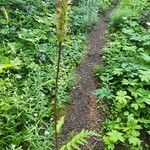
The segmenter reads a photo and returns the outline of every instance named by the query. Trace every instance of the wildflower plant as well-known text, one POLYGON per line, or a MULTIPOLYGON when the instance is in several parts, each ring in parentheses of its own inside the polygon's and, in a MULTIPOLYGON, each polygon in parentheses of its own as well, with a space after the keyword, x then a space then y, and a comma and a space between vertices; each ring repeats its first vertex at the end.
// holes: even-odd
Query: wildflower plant
POLYGON ((55 128, 55 149, 58 150, 58 145, 57 124, 58 117, 57 114, 58 116, 57 105, 57 98, 58 88, 58 84, 60 68, 61 59, 62 45, 64 41, 68 30, 67 25, 68 16, 69 8, 69 4, 72 2, 69 0, 59 0, 57 10, 57 17, 56 30, 58 46, 58 58, 56 75, 55 92, 54 108, 54 112, 55 128))

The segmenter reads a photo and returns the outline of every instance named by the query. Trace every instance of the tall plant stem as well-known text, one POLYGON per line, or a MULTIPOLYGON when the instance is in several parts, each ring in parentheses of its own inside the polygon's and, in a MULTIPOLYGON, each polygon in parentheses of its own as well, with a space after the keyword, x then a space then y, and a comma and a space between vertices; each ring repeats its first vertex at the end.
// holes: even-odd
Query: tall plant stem
POLYGON ((57 126, 58 115, 57 102, 58 88, 59 73, 60 71, 61 55, 62 47, 62 42, 59 42, 58 47, 58 56, 57 60, 58 58, 57 65, 56 79, 55 86, 55 92, 54 107, 54 116, 55 130, 55 150, 58 150, 58 141, 57 126))

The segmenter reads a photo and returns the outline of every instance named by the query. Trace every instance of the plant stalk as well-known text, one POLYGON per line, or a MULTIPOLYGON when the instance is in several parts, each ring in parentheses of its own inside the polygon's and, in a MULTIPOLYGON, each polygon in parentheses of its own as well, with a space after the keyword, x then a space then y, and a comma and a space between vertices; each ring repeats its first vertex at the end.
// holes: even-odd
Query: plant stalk
POLYGON ((54 107, 54 116, 55 130, 55 149, 58 150, 58 138, 57 125, 58 115, 57 102, 58 88, 58 84, 59 76, 60 68, 61 58, 62 46, 62 42, 59 42, 58 47, 58 51, 57 66, 56 78, 55 87, 55 92, 54 107))

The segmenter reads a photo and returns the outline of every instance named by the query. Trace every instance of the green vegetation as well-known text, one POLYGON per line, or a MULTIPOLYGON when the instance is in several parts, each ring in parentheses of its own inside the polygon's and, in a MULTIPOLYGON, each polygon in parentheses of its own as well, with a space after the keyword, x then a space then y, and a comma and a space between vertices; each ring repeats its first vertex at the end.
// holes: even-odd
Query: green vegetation
POLYGON ((150 53, 149 49, 150 43, 150 32, 148 24, 148 20, 149 15, 148 10, 150 3, 146 0, 142 1, 136 0, 135 1, 129 0, 122 0, 113 15, 110 18, 110 39, 108 43, 103 52, 104 54, 103 58, 105 63, 97 69, 97 76, 99 77, 102 84, 102 88, 97 90, 96 94, 100 99, 107 100, 109 109, 108 119, 104 123, 104 132, 103 140, 105 144, 106 149, 112 150, 119 146, 123 149, 124 146, 127 149, 134 150, 149 149, 148 147, 150 131, 150 90, 149 92, 150 84, 150 53), (143 22, 143 15, 144 17, 145 22, 143 22))
POLYGON ((70 141, 65 145, 62 146, 60 150, 73 150, 71 149, 81 150, 78 145, 84 145, 88 143, 86 139, 92 136, 99 137, 100 135, 93 131, 82 130, 81 132, 73 137, 71 141, 70 141))
MULTIPOLYGON (((52 104, 55 87, 55 77, 57 57, 57 46, 55 32, 55 1, 43 2, 39 0, 33 1, 26 1, 18 0, 14 1, 8 0, 10 1, 2 1, 1 15, 7 12, 8 16, 8 20, 4 15, 0 18, 0 25, 1 29, 0 34, 1 39, 0 42, 0 95, 0 150, 7 149, 47 149, 49 148, 53 149, 53 140, 54 128, 52 104)), ((61 65, 61 76, 59 84, 58 106, 61 107, 69 100, 69 92, 74 83, 73 70, 80 61, 81 60, 84 48, 85 35, 81 33, 73 34, 71 32, 64 44, 63 57, 61 65)))
MULTIPOLYGON (((1 0, 0 3, 0 62, 0 150, 54 150, 54 112, 53 107, 55 95, 55 83, 57 60, 57 48, 56 23, 57 19, 56 8, 56 0, 1 0)), ((144 150, 149 149, 150 123, 150 53, 150 31, 149 22, 150 12, 149 14, 150 3, 146 0, 121 0, 116 10, 109 19, 109 23, 110 27, 109 31, 110 37, 107 46, 104 48, 103 55, 104 64, 99 67, 96 73, 100 80, 101 84, 101 88, 97 89, 95 93, 99 99, 99 101, 103 99, 108 105, 109 110, 106 121, 104 123, 103 133, 102 137, 105 145, 105 149, 112 150, 118 147, 125 148, 131 150, 144 150)), ((71 8, 69 12, 69 25, 67 37, 63 45, 61 67, 57 100, 58 102, 58 109, 62 109, 69 99, 71 89, 74 85, 76 81, 75 79, 74 70, 81 61, 86 47, 85 44, 87 32, 97 23, 100 13, 106 12, 112 6, 112 2, 117 2, 117 0, 73 0, 71 8)), ((62 150, 81 149, 78 147, 87 143, 86 138, 99 135, 93 131, 88 131, 84 130, 72 138, 73 139, 61 148, 62 150)), ((64 115, 58 122, 57 126, 58 132, 61 132, 61 128, 64 122, 64 115)))
MULTIPOLYGON (((37 0, 1 0, 0 5, 1 3, 0 11, 1 15, 0 20, 0 67, 0 149, 3 150, 7 149, 10 150, 25 150, 29 149, 34 150, 41 150, 54 149, 54 114, 52 106, 55 92, 55 83, 57 56, 57 45, 55 23, 56 25, 56 0, 43 0, 45 1, 37 0)), ((106 10, 111 1, 109 0, 102 1, 94 1, 91 3, 83 1, 73 4, 70 14, 70 26, 71 30, 67 37, 63 46, 60 79, 58 93, 58 105, 59 109, 63 107, 65 103, 69 101, 69 92, 75 82, 74 69, 80 62, 85 48, 86 33, 89 28, 98 21, 98 13, 102 10, 106 10)))
POLYGON ((110 8, 111 4, 116 0, 80 0, 82 1, 78 2, 76 6, 72 7, 72 11, 71 16, 73 22, 71 28, 74 32, 84 32, 89 30, 92 26, 93 25, 99 20, 99 13, 102 13, 110 8))

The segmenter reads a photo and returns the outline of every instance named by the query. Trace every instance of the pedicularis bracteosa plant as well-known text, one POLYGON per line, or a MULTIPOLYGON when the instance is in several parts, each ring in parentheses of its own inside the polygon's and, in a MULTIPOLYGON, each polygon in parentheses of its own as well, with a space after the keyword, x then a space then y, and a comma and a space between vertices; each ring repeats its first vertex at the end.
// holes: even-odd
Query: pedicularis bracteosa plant
POLYGON ((67 24, 69 8, 69 4, 71 3, 71 0, 60 0, 58 1, 57 12, 57 17, 56 30, 57 34, 58 50, 58 57, 57 68, 56 75, 55 92, 54 108, 54 112, 55 128, 55 149, 58 150, 58 143, 57 126, 57 122, 58 118, 57 113, 58 115, 57 106, 57 99, 58 87, 58 83, 60 68, 61 57, 62 45, 65 39, 67 31, 67 24))

